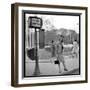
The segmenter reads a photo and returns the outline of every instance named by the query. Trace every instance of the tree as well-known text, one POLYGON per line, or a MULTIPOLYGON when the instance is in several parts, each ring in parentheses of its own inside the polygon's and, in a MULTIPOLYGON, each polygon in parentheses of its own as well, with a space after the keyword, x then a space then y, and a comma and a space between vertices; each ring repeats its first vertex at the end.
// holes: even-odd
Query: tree
POLYGON ((43 16, 41 17, 43 20, 43 28, 47 31, 48 30, 49 31, 55 29, 55 26, 53 24, 53 18, 51 17, 47 17, 43 16))

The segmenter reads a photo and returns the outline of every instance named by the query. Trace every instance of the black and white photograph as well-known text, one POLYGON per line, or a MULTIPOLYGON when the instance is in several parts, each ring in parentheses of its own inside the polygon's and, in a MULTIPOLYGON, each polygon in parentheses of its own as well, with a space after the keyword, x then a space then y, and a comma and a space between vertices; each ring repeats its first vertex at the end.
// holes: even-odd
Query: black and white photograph
POLYGON ((52 76, 57 75, 61 76, 66 75, 79 75, 80 73, 80 57, 79 59, 80 53, 80 47, 79 49, 80 43, 80 38, 79 40, 80 34, 80 14, 68 13, 58 12, 60 13, 54 12, 45 12, 39 11, 41 12, 29 11, 25 11, 23 19, 24 19, 25 37, 25 53, 24 70, 24 75, 25 77, 34 76, 52 76))
POLYGON ((11 47, 12 51, 11 56, 12 61, 11 62, 11 80, 12 86, 28 86, 47 85, 75 83, 83 83, 87 82, 87 31, 87 7, 66 6, 54 5, 34 4, 16 3, 12 4, 11 11, 11 21, 12 19, 11 28, 11 40, 12 42, 11 47))

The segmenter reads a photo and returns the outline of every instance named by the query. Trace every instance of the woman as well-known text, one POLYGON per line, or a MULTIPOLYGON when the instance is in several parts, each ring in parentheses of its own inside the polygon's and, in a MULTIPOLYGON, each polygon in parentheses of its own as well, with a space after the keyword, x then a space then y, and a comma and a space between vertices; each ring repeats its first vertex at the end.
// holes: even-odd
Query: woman
POLYGON ((64 70, 67 71, 68 71, 66 67, 63 55, 63 36, 60 36, 59 43, 57 46, 57 60, 60 62, 58 63, 59 69, 59 73, 61 73, 61 69, 60 64, 62 63, 64 67, 64 70))

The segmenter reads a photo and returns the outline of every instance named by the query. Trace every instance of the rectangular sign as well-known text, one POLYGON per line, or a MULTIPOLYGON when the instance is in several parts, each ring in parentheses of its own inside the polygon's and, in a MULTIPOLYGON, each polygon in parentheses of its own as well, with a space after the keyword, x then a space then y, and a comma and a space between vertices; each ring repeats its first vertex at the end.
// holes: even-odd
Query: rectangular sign
POLYGON ((38 17, 29 17, 29 28, 41 28, 42 26, 42 19, 38 17))

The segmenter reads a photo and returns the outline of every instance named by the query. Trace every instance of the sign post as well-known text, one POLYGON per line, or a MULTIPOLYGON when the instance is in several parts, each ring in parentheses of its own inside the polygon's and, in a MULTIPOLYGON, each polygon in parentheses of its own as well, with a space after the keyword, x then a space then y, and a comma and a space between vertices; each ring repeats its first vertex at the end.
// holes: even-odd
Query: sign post
POLYGON ((39 29, 40 30, 42 26, 42 19, 41 18, 32 16, 33 17, 29 17, 29 28, 34 28, 35 30, 35 67, 34 76, 39 76, 40 74, 39 64, 38 53, 37 40, 37 29, 39 29))

